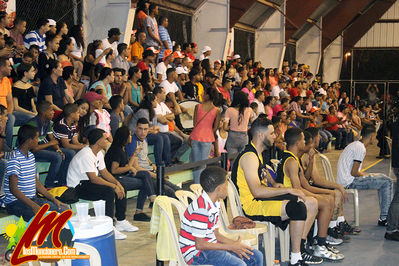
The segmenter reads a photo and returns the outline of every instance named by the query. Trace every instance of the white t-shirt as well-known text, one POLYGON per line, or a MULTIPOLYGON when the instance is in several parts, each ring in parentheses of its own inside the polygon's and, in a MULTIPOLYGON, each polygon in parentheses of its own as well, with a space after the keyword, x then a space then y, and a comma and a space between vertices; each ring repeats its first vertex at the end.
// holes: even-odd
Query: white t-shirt
MULTIPOLYGON (((100 49, 96 49, 95 53, 95 57, 97 58, 102 54, 104 50, 100 49)), ((106 56, 104 55, 99 62, 100 64, 105 65, 106 63, 106 56)))
POLYGON ((280 98, 280 94, 281 90, 279 86, 277 85, 272 88, 271 96, 273 97, 277 97, 278 99, 280 98))
POLYGON ((265 109, 264 104, 257 99, 255 97, 254 102, 256 102, 258 104, 257 113, 256 115, 259 116, 259 114, 265 114, 265 109))
POLYGON ((76 187, 81 181, 85 180, 89 180, 89 177, 87 175, 88 172, 94 172, 98 176, 98 171, 105 169, 104 154, 100 151, 95 155, 90 147, 86 146, 75 155, 72 160, 69 166, 67 176, 67 187, 76 187))
POLYGON ((167 69, 171 67, 170 65, 166 66, 164 62, 161 62, 157 64, 156 69, 156 75, 161 74, 162 78, 162 82, 163 81, 167 79, 167 77, 166 73, 167 69))
POLYGON ((171 93, 175 94, 175 93, 180 90, 179 89, 176 84, 175 82, 171 83, 167 80, 164 80, 160 85, 160 87, 163 87, 165 91, 165 93, 166 95, 171 92, 171 93))
POLYGON ((349 186, 355 178, 351 174, 352 167, 354 162, 360 162, 359 172, 366 154, 366 149, 363 143, 359 141, 354 141, 345 148, 341 154, 338 161, 337 174, 337 182, 345 187, 349 186))
POLYGON ((74 51, 70 53, 73 55, 77 57, 80 57, 81 59, 83 52, 83 48, 80 46, 79 48, 74 37, 71 37, 72 42, 74 45, 74 51))
POLYGON ((321 87, 318 91, 318 93, 320 93, 322 95, 327 95, 327 92, 322 88, 321 87))
MULTIPOLYGON (((154 110, 156 115, 165 115, 171 113, 172 113, 166 105, 165 103, 161 102, 160 104, 158 103, 156 108, 154 110)), ((168 124, 164 125, 159 122, 157 122, 157 124, 160 128, 160 132, 166 133, 164 132, 169 132, 169 129, 168 124)))
POLYGON ((110 47, 113 49, 115 57, 119 56, 118 55, 117 46, 118 46, 118 42, 116 42, 116 41, 111 44, 109 43, 108 38, 106 38, 102 40, 103 48, 104 50, 110 47))

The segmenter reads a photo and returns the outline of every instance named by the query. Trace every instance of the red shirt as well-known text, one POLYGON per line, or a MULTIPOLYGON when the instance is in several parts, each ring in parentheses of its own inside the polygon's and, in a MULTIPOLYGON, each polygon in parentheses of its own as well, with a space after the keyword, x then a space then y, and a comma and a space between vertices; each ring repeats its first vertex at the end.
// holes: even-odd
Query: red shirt
POLYGON ((296 87, 294 87, 290 89, 289 92, 291 99, 295 97, 299 96, 300 92, 299 91, 296 87))
POLYGON ((228 90, 226 90, 222 87, 218 87, 218 91, 223 95, 223 98, 229 101, 230 101, 231 97, 230 99, 230 94, 228 90))
POLYGON ((145 61, 140 61, 139 63, 138 61, 137 67, 139 67, 140 71, 149 70, 149 67, 143 62, 145 61))
MULTIPOLYGON (((330 123, 334 123, 339 122, 339 119, 336 117, 338 116, 328 115, 327 114, 326 121, 330 123)), ((325 129, 334 131, 338 130, 338 126, 336 123, 334 126, 328 127, 325 129)))

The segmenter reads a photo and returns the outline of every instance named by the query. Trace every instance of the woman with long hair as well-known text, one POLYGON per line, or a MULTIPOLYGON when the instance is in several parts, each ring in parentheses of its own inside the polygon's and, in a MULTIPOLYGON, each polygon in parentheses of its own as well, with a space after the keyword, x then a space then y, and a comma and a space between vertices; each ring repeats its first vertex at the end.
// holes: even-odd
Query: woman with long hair
POLYGON ((80 99, 84 91, 85 87, 86 86, 79 85, 82 84, 78 82, 79 78, 78 79, 76 71, 73 66, 68 66, 63 68, 63 78, 67 87, 69 95, 70 95, 72 99, 80 99))
POLYGON ((100 75, 98 81, 97 81, 90 86, 90 90, 93 90, 102 89, 103 95, 107 99, 109 100, 112 96, 112 92, 111 88, 110 83, 114 82, 114 73, 112 69, 107 67, 105 67, 101 70, 100 75))
POLYGON ((140 0, 139 2, 138 0, 135 18, 134 29, 138 30, 137 31, 137 32, 141 32, 144 31, 145 19, 147 18, 148 14, 149 6, 150 4, 148 0, 140 0))
POLYGON ((142 75, 141 71, 140 70, 136 65, 135 67, 131 67, 129 70, 129 79, 127 85, 128 101, 129 105, 134 106, 132 107, 138 108, 141 101, 143 97, 143 89, 139 81, 141 79, 142 75))
POLYGON ((94 69, 95 67, 101 60, 112 48, 108 48, 102 51, 102 52, 96 59, 96 51, 102 44, 101 40, 95 40, 87 46, 87 53, 83 61, 83 68, 82 72, 81 81, 86 84, 87 88, 92 83, 96 81, 96 78, 94 73, 94 69))
POLYGON ((70 56, 71 52, 74 50, 74 46, 72 41, 70 37, 63 37, 60 42, 60 45, 58 51, 58 59, 61 64, 63 68, 67 66, 72 66, 72 59, 70 56))
POLYGON ((71 29, 69 33, 69 35, 74 45, 74 49, 70 54, 70 56, 73 60, 73 65, 75 68, 77 72, 78 77, 81 77, 83 69, 83 58, 84 60, 83 53, 85 48, 84 37, 84 31, 82 26, 80 25, 74 25, 71 29))
POLYGON ((118 180, 127 191, 140 189, 137 201, 136 210, 134 216, 134 220, 149 221, 150 219, 143 211, 144 204, 147 196, 149 197, 151 202, 155 201, 156 193, 150 173, 147 171, 137 171, 133 164, 136 155, 141 151, 138 147, 131 158, 128 158, 125 148, 132 140, 131 132, 129 130, 126 126, 123 126, 118 128, 115 134, 115 138, 107 152, 104 158, 107 170, 118 180))
POLYGON ((56 36, 60 39, 61 39, 68 34, 68 27, 66 23, 60 21, 56 23, 56 36))
MULTIPOLYGON (((193 162, 204 160, 209 158, 210 153, 212 145, 215 141, 215 135, 218 128, 221 116, 221 112, 219 108, 215 106, 213 100, 219 97, 219 92, 211 87, 205 87, 202 97, 202 103, 195 106, 194 115, 193 122, 194 120, 194 126, 193 130, 190 135, 191 145, 192 148, 190 156, 190 161, 193 162)), ((194 183, 199 184, 199 178, 202 171, 205 167, 200 167, 193 171, 194 183)), ((215 154, 217 154, 218 148, 218 144, 214 145, 215 150, 215 154)))
POLYGON ((241 151, 248 143, 248 125, 251 121, 252 123, 253 115, 252 109, 249 106, 249 102, 248 95, 244 92, 240 91, 236 91, 234 94, 233 101, 230 107, 226 111, 225 117, 226 125, 226 130, 229 129, 228 138, 226 144, 226 148, 227 152, 231 154, 235 154, 241 151))
POLYGON ((159 134, 160 130, 159 126, 157 126, 157 118, 155 114, 155 110, 157 103, 154 93, 148 92, 143 98, 138 108, 133 115, 132 118, 128 124, 129 129, 134 132, 138 119, 142 118, 146 118, 149 122, 150 127, 149 132, 147 136, 147 140, 149 145, 154 145, 154 154, 156 165, 161 165, 164 160, 166 165, 171 164, 171 146, 169 138, 166 134, 159 134))
POLYGON ((268 119, 271 120, 272 120, 273 115, 273 111, 272 107, 274 104, 274 97, 270 96, 268 96, 267 98, 266 96, 265 103, 265 111, 268 119))
POLYGON ((254 101, 255 97, 255 96, 252 90, 253 86, 252 82, 248 79, 243 82, 241 91, 247 94, 248 95, 249 103, 252 103, 254 101))
POLYGON ((144 70, 143 72, 142 70, 142 75, 140 80, 139 81, 142 87, 143 91, 143 95, 148 94, 146 93, 152 92, 154 88, 154 84, 152 79, 148 70, 144 70))

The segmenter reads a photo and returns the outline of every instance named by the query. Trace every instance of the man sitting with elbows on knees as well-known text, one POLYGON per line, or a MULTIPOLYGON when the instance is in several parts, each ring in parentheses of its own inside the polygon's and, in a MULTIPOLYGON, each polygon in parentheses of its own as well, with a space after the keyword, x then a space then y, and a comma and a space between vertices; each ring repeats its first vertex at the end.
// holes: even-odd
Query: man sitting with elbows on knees
MULTIPOLYGON (((310 198, 306 198, 302 191, 292 188, 286 188, 279 184, 273 182, 274 186, 270 187, 265 184, 262 173, 264 166, 262 152, 272 146, 276 137, 274 132, 274 128, 270 120, 263 118, 258 118, 253 123, 251 127, 252 142, 246 146, 244 150, 239 154, 234 163, 232 171, 232 180, 238 189, 240 199, 245 215, 254 220, 263 221, 269 221, 283 229, 290 225, 291 249, 291 256, 290 265, 302 266, 307 264, 302 258, 300 245, 302 237, 306 238, 317 212, 317 203, 315 199, 310 198), (307 231, 304 231, 305 227, 305 219, 310 226, 306 226, 307 231)), ((317 264, 323 261, 307 253, 307 260, 317 264)))
POLYGON ((262 253, 240 242, 240 239, 235 241, 227 238, 219 233, 218 225, 220 210, 220 205, 219 200, 226 199, 228 187, 227 172, 223 169, 219 167, 211 166, 202 171, 200 178, 200 183, 204 191, 199 198, 191 203, 188 207, 181 222, 180 236, 179 240, 180 244, 180 248, 186 262, 191 265, 233 265, 238 266, 243 265, 259 266, 263 265, 263 258, 262 253))
POLYGON ((361 131, 361 138, 359 141, 355 141, 348 145, 341 154, 338 161, 337 174, 337 182, 348 189, 368 190, 377 188, 379 196, 380 212, 380 217, 378 221, 378 225, 382 226, 386 225, 389 206, 392 200, 393 182, 389 177, 381 173, 371 174, 361 171, 361 166, 366 154, 366 147, 371 144, 376 135, 376 129, 374 125, 364 125, 361 131))

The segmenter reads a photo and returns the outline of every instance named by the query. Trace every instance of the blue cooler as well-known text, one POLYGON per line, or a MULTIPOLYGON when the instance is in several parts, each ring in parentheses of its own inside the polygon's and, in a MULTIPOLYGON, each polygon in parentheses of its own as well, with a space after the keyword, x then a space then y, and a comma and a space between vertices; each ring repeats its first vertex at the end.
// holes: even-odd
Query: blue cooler
MULTIPOLYGON (((70 219, 75 230, 74 241, 77 242, 86 244, 96 248, 100 255, 101 259, 101 265, 112 266, 117 266, 118 264, 115 244, 115 240, 113 226, 113 222, 111 218, 106 216, 104 217, 89 217, 88 223, 81 225, 78 220, 76 215, 70 219)), ((85 259, 80 259, 78 260, 72 260, 72 266, 90 266, 89 260, 85 259)))

